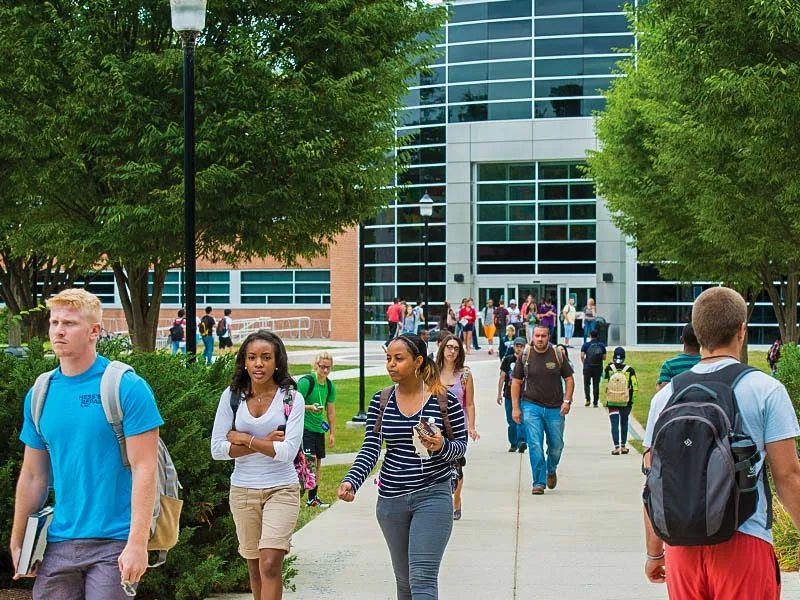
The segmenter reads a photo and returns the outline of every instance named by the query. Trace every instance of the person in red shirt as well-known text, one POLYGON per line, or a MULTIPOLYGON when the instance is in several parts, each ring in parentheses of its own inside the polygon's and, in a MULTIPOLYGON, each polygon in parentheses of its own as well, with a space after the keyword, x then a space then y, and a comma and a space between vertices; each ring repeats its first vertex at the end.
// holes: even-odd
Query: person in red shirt
POLYGON ((462 307, 459 311, 458 317, 459 321, 462 325, 463 339, 466 349, 466 353, 471 353, 471 347, 472 337, 475 330, 475 323, 477 318, 477 314, 472 304, 472 299, 467 299, 462 307))
POLYGON ((399 326, 403 319, 403 305, 399 298, 395 297, 392 304, 387 308, 386 314, 389 327, 389 335, 383 346, 385 352, 388 346, 388 345, 396 336, 398 332, 399 326))

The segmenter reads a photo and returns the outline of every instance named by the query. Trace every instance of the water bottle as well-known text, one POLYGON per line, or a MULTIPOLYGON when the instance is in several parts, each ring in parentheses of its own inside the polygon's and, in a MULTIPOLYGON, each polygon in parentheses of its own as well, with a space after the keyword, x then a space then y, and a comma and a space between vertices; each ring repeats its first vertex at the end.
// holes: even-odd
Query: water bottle
POLYGON ((735 464, 740 467, 740 463, 747 462, 746 466, 736 472, 736 478, 737 486, 740 491, 749 491, 756 487, 758 479, 756 468, 761 456, 755 443, 749 435, 738 433, 734 433, 729 436, 731 449, 733 454, 735 464))

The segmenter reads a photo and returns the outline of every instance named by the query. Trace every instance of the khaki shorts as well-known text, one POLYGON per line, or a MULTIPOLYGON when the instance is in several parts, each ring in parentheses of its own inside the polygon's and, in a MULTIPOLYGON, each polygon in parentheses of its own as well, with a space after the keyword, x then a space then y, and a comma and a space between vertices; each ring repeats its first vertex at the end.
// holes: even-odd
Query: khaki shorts
POLYGON ((299 515, 300 495, 299 484, 262 489, 245 488, 230 486, 230 504, 239 542, 239 554, 246 559, 258 559, 260 549, 276 549, 289 552, 291 544, 291 538, 299 515))

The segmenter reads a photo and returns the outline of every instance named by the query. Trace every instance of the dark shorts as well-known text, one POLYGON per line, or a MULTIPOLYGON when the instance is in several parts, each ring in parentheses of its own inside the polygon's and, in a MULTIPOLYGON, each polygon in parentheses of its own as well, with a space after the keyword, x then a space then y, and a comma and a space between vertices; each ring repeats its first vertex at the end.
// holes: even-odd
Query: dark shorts
POLYGON ((308 453, 318 458, 322 459, 326 457, 325 448, 325 437, 324 433, 313 432, 308 430, 304 430, 303 437, 303 449, 308 453))
POLYGON ((473 332, 475 329, 474 323, 469 323, 465 325, 464 325, 462 330, 466 332, 473 332))
POLYGON ((232 339, 231 337, 220 337, 219 340, 219 348, 222 349, 226 348, 231 347, 233 346, 232 339))
POLYGON ((34 600, 125 600, 129 598, 124 592, 121 586, 121 575, 117 560, 126 545, 126 541, 91 539, 83 539, 61 542, 49 542, 34 585, 33 596, 34 600))

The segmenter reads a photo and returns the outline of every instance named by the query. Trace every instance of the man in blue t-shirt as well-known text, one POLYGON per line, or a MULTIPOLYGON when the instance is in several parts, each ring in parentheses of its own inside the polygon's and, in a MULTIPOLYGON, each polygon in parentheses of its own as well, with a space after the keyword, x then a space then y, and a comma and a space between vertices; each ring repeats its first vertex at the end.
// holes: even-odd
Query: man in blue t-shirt
POLYGON ((605 344, 598 339, 598 331, 594 328, 590 333, 590 337, 589 341, 584 343, 581 348, 581 358, 583 369, 584 388, 585 400, 585 406, 588 407, 592 401, 595 408, 599 407, 599 393, 600 381, 602 377, 604 363, 606 358, 607 350, 605 344), (593 396, 590 400, 590 385, 593 396))
POLYGON ((130 371, 122 377, 120 396, 124 415, 123 426, 130 469, 124 468, 119 444, 105 414, 100 397, 100 380, 110 360, 96 354, 96 343, 101 329, 102 309, 98 298, 85 290, 69 289, 48 300, 50 315, 49 338, 60 365, 52 376, 37 431, 31 415, 31 391, 26 395, 21 440, 26 446, 16 493, 14 522, 11 537, 10 548, 15 568, 18 563, 28 515, 41 509, 48 496, 48 484, 51 477, 55 496, 54 517, 49 529, 44 559, 35 573, 34 599, 52 599, 121 600, 128 597, 123 588, 139 581, 147 566, 147 546, 155 496, 157 463, 158 429, 163 423, 151 389, 145 381, 130 371))

